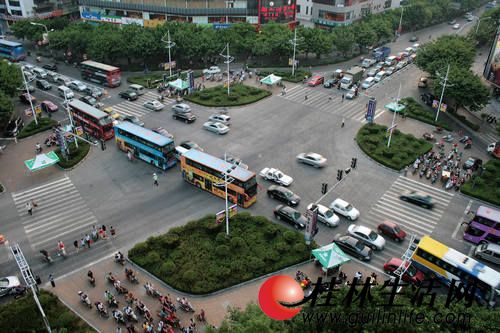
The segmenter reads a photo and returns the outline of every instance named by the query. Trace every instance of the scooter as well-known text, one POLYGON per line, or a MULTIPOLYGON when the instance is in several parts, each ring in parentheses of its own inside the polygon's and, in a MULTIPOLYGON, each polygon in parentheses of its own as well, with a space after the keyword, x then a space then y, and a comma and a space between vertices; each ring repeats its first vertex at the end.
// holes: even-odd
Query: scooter
POLYGON ((446 191, 447 190, 451 189, 454 185, 454 183, 452 179, 450 178, 447 182, 445 186, 446 191))
POLYGON ((181 302, 181 300, 178 296, 177 301, 179 303, 179 307, 184 311, 187 312, 195 312, 195 310, 191 303, 187 301, 186 303, 181 302))
POLYGON ((452 142, 454 139, 454 137, 450 134, 443 136, 442 139, 447 142, 452 142))
POLYGON ((92 287, 95 287, 96 283, 96 281, 94 277, 92 276, 93 277, 88 277, 88 280, 89 282, 92 287))
POLYGON ((96 308, 96 310, 100 316, 104 318, 108 318, 109 316, 109 315, 105 307, 103 305, 103 309, 101 310, 98 308, 98 304, 101 302, 98 302, 94 303, 94 304, 96 308))
POLYGON ((434 184, 437 180, 438 176, 437 178, 437 174, 433 174, 431 178, 431 183, 434 184))
POLYGON ((429 179, 431 178, 432 174, 432 170, 433 169, 429 168, 426 173, 426 178, 429 179))
POLYGON ((107 302, 109 307, 111 308, 113 307, 118 308, 119 304, 119 303, 114 296, 112 299, 108 299, 107 302))
POLYGON ((127 321, 139 322, 138 321, 138 319, 136 314, 132 311, 131 310, 130 314, 125 313, 125 317, 127 321))
POLYGON ((113 317, 118 324, 122 324, 125 325, 126 323, 125 319, 123 315, 120 315, 116 316, 115 313, 116 315, 116 310, 114 310, 113 313, 113 317))

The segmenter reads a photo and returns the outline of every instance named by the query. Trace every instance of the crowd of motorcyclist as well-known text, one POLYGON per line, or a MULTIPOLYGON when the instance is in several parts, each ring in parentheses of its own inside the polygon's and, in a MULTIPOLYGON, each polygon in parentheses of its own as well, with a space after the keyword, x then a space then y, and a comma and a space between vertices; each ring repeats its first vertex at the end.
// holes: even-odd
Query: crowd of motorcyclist
MULTIPOLYGON (((111 315, 117 324, 125 326, 127 333, 135 333, 139 332, 135 325, 142 321, 141 327, 145 333, 173 333, 175 328, 179 329, 184 333, 194 333, 196 328, 195 318, 191 318, 188 326, 182 327, 180 320, 176 314, 178 308, 187 313, 194 313, 195 310, 191 303, 184 297, 176 299, 177 305, 170 299, 170 295, 164 295, 149 282, 144 283, 146 294, 159 300, 161 307, 157 314, 160 319, 155 323, 152 312, 144 303, 125 287, 115 274, 108 272, 105 278, 115 289, 115 294, 109 290, 105 290, 103 297, 103 302, 99 301, 92 303, 87 293, 83 291, 77 291, 82 303, 91 309, 94 306, 98 314, 103 318, 107 318, 111 315), (116 297, 120 295, 124 296, 124 306, 120 308, 120 302, 116 297), (138 318, 142 315, 142 319, 138 318)), ((126 279, 130 283, 139 283, 139 279, 133 269, 125 267, 124 271, 126 279)), ((93 272, 89 269, 87 276, 89 282, 93 287, 97 283, 93 272)), ((200 312, 194 316, 200 322, 206 322, 205 313, 202 308, 200 312)), ((119 251, 115 256, 115 262, 122 263, 124 259, 122 254, 119 251)))

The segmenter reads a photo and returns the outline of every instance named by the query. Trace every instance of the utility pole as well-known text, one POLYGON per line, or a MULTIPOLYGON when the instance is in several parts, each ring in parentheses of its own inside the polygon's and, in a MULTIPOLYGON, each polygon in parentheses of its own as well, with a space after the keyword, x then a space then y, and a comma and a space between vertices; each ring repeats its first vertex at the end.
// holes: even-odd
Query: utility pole
POLYGON ((219 55, 225 59, 224 62, 225 63, 227 64, 227 93, 229 96, 230 92, 230 68, 229 70, 230 63, 232 63, 235 59, 234 57, 230 56, 229 51, 229 43, 227 43, 225 49, 228 52, 225 54, 223 54, 224 50, 219 55))
MULTIPOLYGON (((444 81, 441 94, 437 111, 435 121, 437 124, 439 113, 441 108, 442 102, 444 95, 445 89, 447 85, 448 78, 450 66, 448 63, 445 79, 444 77, 444 81)), ((439 77, 439 72, 438 75, 439 77)))
MULTIPOLYGON (((70 121, 71 131, 74 132, 75 130, 72 116, 69 104, 69 102, 65 92, 64 97, 65 100, 64 105, 66 110, 68 114, 68 117, 70 121)), ((75 144, 76 149, 78 149, 78 145, 77 141, 78 141, 76 137, 73 137, 75 144)))
POLYGON ((390 146, 392 135, 395 125, 396 127, 395 120, 396 114, 398 109, 400 97, 401 87, 401 82, 400 84, 396 101, 396 108, 393 112, 393 116, 392 120, 391 127, 388 129, 390 134, 389 135, 388 143, 387 147, 389 148, 390 146))
POLYGON ((171 78, 172 74, 172 70, 171 53, 171 48, 175 47, 176 45, 176 43, 170 40, 170 33, 168 29, 166 36, 163 36, 162 40, 165 44, 166 42, 166 47, 168 48, 169 64, 169 75, 171 78), (164 38, 167 37, 167 39, 164 38))
POLYGON ((297 27, 295 27, 294 32, 294 38, 289 42, 292 44, 293 48, 292 66, 292 76, 296 75, 295 74, 295 69, 296 61, 295 63, 296 52, 296 48, 298 44, 297 41, 297 27))
POLYGON ((38 126, 37 115, 34 108, 31 95, 29 91, 28 83, 27 83, 25 75, 24 70, 21 70, 23 80, 26 90, 30 105, 34 119, 36 125, 38 126))
POLYGON ((398 31, 397 31, 400 35, 402 31, 402 21, 403 17, 404 7, 401 7, 401 13, 399 22, 398 31))

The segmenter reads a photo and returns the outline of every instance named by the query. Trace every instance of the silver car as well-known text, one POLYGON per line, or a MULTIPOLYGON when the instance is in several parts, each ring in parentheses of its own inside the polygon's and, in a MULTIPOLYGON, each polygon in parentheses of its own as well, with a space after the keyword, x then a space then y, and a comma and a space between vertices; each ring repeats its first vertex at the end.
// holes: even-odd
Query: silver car
POLYGON ((79 92, 82 92, 86 90, 87 88, 87 86, 83 83, 79 81, 76 80, 69 82, 68 86, 70 89, 75 90, 79 92))
POLYGON ((229 132, 229 127, 219 122, 215 122, 209 121, 204 123, 203 128, 205 129, 221 135, 221 134, 225 134, 229 132))
POLYGON ((230 126, 231 117, 227 115, 221 114, 214 114, 210 116, 208 120, 210 121, 223 123, 224 125, 229 126, 230 126))
POLYGON ((368 246, 374 250, 383 250, 385 245, 385 239, 369 228, 368 227, 351 224, 348 228, 348 234, 360 240, 368 246))
POLYGON ((155 111, 161 111, 164 107, 164 105, 158 101, 156 100, 150 100, 152 101, 147 101, 143 103, 143 106, 148 109, 155 111))
POLYGON ((325 166, 328 160, 321 155, 313 152, 308 152, 310 153, 302 153, 296 156, 298 162, 305 163, 317 168, 320 168, 325 166))
POLYGON ((184 103, 180 103, 172 106, 172 111, 180 113, 187 113, 191 112, 191 110, 190 106, 184 103))

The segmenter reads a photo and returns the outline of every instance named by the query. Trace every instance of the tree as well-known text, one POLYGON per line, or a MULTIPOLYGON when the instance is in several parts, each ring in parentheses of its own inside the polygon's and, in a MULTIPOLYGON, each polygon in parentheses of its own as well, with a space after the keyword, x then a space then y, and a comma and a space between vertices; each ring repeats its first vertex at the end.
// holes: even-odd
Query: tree
POLYGON ((332 36, 333 44, 336 49, 343 54, 344 57, 351 53, 355 42, 355 36, 353 32, 351 27, 340 27, 334 30, 332 36))
POLYGON ((419 49, 416 61, 418 67, 428 72, 431 76, 435 75, 436 71, 442 71, 448 64, 462 68, 470 68, 474 60, 475 54, 475 49, 473 43, 468 39, 464 37, 454 36, 443 36, 433 42, 426 43, 419 49))
POLYGON ((330 35, 328 32, 322 29, 310 28, 299 27, 297 32, 298 42, 298 47, 301 52, 305 53, 307 59, 310 53, 314 53, 318 59, 323 55, 331 51, 332 45, 330 35))
POLYGON ((0 90, 5 94, 12 97, 16 95, 16 90, 23 84, 21 69, 17 66, 12 65, 5 61, 0 61, 0 90))
POLYGON ((495 37, 497 29, 497 23, 500 23, 500 6, 495 8, 487 11, 481 15, 481 20, 478 27, 476 26, 469 32, 469 36, 477 41, 481 45, 485 45, 490 46, 492 42, 495 37))
POLYGON ((355 39, 359 46, 362 50, 375 45, 379 39, 379 37, 375 31, 372 28, 371 24, 363 21, 361 23, 353 26, 354 33, 355 39))
POLYGON ((126 51, 126 47, 130 41, 122 34, 121 27, 113 25, 100 25, 94 30, 87 51, 89 56, 96 61, 103 61, 113 63, 123 55, 126 51))
MULTIPOLYGON (((485 105, 489 103, 489 90, 483 83, 482 79, 471 71, 457 66, 451 66, 449 74, 449 85, 446 85, 445 96, 454 100, 456 106, 455 109, 459 107, 466 107, 473 112, 481 110, 485 105)), ((437 96, 441 95, 442 86, 440 80, 435 80, 434 91, 437 96)))
POLYGON ((0 128, 5 128, 9 120, 10 120, 14 110, 14 105, 12 99, 8 96, 2 91, 0 91, 0 128))

